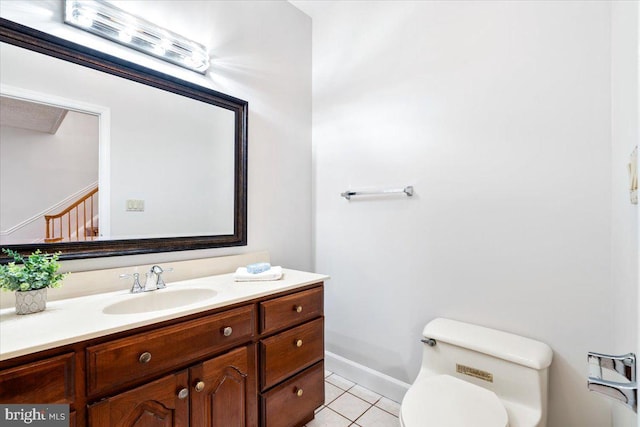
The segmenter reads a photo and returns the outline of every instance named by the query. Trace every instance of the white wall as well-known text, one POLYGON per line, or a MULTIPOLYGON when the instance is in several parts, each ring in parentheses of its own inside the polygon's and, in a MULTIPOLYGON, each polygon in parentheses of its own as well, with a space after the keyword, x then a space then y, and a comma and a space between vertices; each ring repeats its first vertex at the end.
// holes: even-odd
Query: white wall
POLYGON ((330 351, 405 382, 412 382, 420 365, 420 331, 431 318, 442 316, 514 332, 549 343, 555 352, 550 374, 550 427, 603 427, 611 424, 610 401, 586 390, 586 352, 613 349, 611 263, 611 5, 606 2, 322 2, 300 3, 313 17, 313 145, 314 149, 316 269, 333 277, 326 291, 326 348, 330 351), (390 187, 414 184, 416 196, 345 201, 338 195, 347 188, 390 187))
POLYGON ((280 1, 251 2, 183 1, 157 1, 151 9, 146 1, 125 1, 117 4, 158 24, 182 33, 207 45, 214 60, 210 72, 205 76, 171 65, 61 24, 62 1, 34 2, 22 1, 2 2, 0 9, 1 16, 65 38, 74 40, 176 76, 249 101, 248 246, 222 249, 65 262, 64 269, 82 270, 214 256, 262 250, 270 250, 272 262, 294 268, 310 270, 311 266, 311 120, 311 19, 290 4, 280 1))
MULTIPOLYGON (((638 79, 640 75, 638 64, 638 2, 617 1, 612 3, 612 51, 611 55, 612 85, 612 112, 612 278, 611 282, 614 290, 613 334, 614 342, 610 352, 620 354, 635 352, 638 344, 636 334, 638 322, 638 229, 638 206, 630 203, 628 166, 631 153, 638 144, 638 79)), ((636 426, 637 416, 624 406, 615 404, 613 414, 614 426, 636 426)))

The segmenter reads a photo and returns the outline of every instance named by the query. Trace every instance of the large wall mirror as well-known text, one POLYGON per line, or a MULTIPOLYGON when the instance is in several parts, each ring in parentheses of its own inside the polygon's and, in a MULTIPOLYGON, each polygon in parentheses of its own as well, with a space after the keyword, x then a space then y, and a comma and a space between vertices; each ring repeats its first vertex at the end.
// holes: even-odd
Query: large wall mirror
POLYGON ((247 245, 247 102, 125 61, 0 18, 0 246, 27 253, 39 248, 50 252, 61 251, 61 259, 70 259, 247 245))

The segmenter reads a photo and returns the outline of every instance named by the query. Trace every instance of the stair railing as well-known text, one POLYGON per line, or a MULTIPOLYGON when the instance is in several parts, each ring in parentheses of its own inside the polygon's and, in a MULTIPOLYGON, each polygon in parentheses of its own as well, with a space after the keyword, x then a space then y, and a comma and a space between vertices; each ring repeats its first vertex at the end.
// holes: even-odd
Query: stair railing
POLYGON ((86 241, 95 240, 99 235, 98 226, 98 222, 96 218, 97 210, 97 200, 98 186, 61 212, 53 215, 45 215, 46 228, 45 237, 45 242, 76 241, 86 241))

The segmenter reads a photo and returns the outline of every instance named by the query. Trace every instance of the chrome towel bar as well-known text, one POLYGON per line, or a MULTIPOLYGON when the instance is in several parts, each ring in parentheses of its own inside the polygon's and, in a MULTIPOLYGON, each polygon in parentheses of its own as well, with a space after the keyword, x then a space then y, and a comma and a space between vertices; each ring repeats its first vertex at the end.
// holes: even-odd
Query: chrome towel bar
POLYGON ((369 195, 382 195, 403 193, 407 196, 413 196, 413 186, 407 186, 399 189, 386 189, 366 191, 360 191, 348 190, 342 193, 341 192, 341 196, 348 200, 350 200, 352 196, 369 195))

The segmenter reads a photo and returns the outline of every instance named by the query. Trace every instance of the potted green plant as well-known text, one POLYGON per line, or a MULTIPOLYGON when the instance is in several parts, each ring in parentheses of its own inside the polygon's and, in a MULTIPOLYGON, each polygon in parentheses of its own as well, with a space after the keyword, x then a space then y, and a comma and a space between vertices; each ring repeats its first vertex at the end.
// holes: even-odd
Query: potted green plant
POLYGON ((16 314, 28 314, 43 311, 46 307, 46 292, 48 287, 55 288, 62 285, 62 279, 69 273, 57 273, 60 266, 58 262, 60 252, 52 254, 43 253, 38 249, 26 258, 11 249, 3 249, 1 250, 15 260, 4 265, 0 265, 0 288, 6 291, 15 291, 16 299, 16 314), (15 264, 20 262, 22 265, 15 264))

